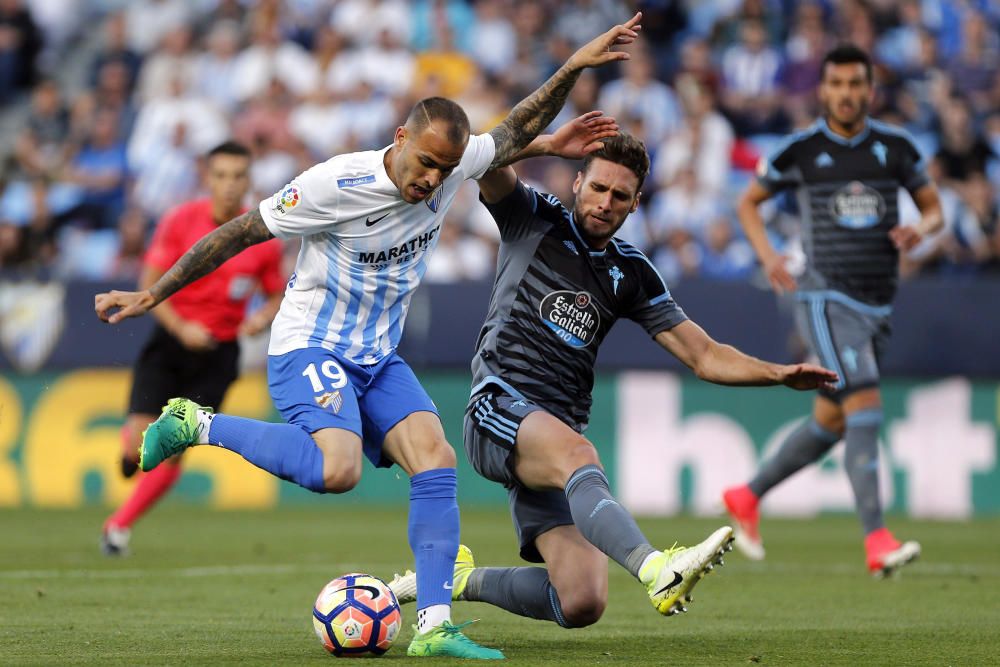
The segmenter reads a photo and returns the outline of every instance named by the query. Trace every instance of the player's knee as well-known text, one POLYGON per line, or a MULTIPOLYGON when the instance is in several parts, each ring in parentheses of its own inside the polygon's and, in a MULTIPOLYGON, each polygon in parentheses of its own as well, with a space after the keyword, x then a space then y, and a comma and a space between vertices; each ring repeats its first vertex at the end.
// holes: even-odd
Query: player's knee
POLYGON ((344 461, 332 466, 324 465, 324 484, 325 488, 328 493, 344 493, 353 489, 360 481, 362 469, 360 463, 348 462, 344 461))
POLYGON ((418 459, 415 466, 415 473, 442 468, 455 468, 457 464, 457 458, 454 449, 444 437, 433 437, 426 440, 418 449, 418 459))
POLYGON ((821 420, 814 416, 812 420, 808 425, 810 432, 815 436, 823 440, 827 440, 835 442, 844 436, 845 422, 843 416, 827 417, 821 420))
POLYGON ((842 437, 846 429, 846 423, 845 418, 841 416, 841 417, 832 420, 826 424, 820 425, 827 433, 842 437))
POLYGON ((577 470, 582 467, 589 465, 595 465, 600 466, 600 459, 597 451, 593 444, 584 438, 580 437, 569 444, 566 450, 566 455, 564 458, 564 481, 577 470))
POLYGON ((589 626, 597 622, 602 616, 607 604, 606 595, 595 589, 589 589, 584 588, 566 592, 565 599, 560 594, 560 604, 563 617, 566 622, 566 627, 576 628, 589 626))

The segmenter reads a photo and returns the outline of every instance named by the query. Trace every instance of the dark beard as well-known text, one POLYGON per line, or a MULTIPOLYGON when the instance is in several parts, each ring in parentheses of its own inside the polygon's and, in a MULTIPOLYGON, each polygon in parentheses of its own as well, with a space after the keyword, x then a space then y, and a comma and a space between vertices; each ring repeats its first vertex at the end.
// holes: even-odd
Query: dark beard
POLYGON ((585 221, 587 217, 574 204, 573 215, 574 222, 580 234, 585 242, 595 249, 600 244, 606 244, 618 231, 625 222, 625 219, 607 235, 594 236, 588 232, 585 221))
POLYGON ((832 108, 828 106, 825 110, 825 115, 828 122, 832 120, 845 129, 851 130, 852 129, 859 131, 862 128, 858 127, 863 124, 868 115, 868 110, 869 106, 867 101, 862 101, 851 122, 846 124, 836 119, 836 115, 832 112, 832 108))

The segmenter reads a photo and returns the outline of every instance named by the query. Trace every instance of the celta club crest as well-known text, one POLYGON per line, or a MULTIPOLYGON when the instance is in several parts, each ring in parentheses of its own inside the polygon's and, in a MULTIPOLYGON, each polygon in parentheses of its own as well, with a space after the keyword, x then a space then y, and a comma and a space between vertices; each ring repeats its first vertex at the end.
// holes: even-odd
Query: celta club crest
POLYGON ((858 368, 858 352, 854 349, 850 347, 844 347, 841 351, 841 356, 849 370, 852 372, 857 372, 858 368))
POLYGON ((622 271, 616 265, 612 265, 609 270, 609 275, 613 282, 613 290, 614 294, 617 294, 617 289, 619 282, 623 279, 624 275, 622 271))
POLYGON ((888 149, 882 142, 876 141, 871 147, 871 152, 878 160, 884 168, 886 165, 888 149))
POLYGON ((444 184, 443 183, 437 188, 426 198, 425 203, 432 212, 436 213, 438 210, 443 197, 444 184))

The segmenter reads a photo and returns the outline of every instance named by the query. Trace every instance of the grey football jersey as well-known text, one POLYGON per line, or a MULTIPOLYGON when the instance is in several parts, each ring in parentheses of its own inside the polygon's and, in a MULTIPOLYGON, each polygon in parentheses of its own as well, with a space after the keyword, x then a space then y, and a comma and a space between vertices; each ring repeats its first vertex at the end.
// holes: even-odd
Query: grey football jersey
POLYGON ((824 119, 808 129, 789 137, 758 167, 758 181, 771 192, 794 188, 802 224, 802 237, 808 264, 806 274, 800 282, 803 290, 834 289, 868 304, 885 305, 893 299, 898 281, 898 252, 888 236, 888 230, 898 224, 898 191, 901 186, 912 193, 929 183, 924 164, 912 139, 903 130, 869 119, 864 130, 849 140, 832 132, 824 119))
POLYGON ((528 398, 578 430, 585 429, 589 416, 597 350, 608 332, 620 316, 631 319, 643 326, 651 336, 673 327, 687 319, 656 270, 640 250, 616 238, 602 251, 593 251, 583 240, 570 212, 552 195, 542 194, 519 182, 512 193, 500 202, 487 206, 502 233, 498 267, 487 319, 481 331, 472 365, 475 392, 492 383, 517 396, 528 398))

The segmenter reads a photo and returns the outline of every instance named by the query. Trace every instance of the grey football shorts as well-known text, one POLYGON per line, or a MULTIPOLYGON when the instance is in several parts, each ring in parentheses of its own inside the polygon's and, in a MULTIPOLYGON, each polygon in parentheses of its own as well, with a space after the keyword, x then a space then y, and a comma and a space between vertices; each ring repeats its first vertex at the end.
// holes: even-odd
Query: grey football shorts
POLYGON ((840 380, 833 392, 821 389, 821 394, 838 401, 848 394, 863 389, 878 386, 880 378, 879 360, 884 353, 890 334, 890 306, 874 306, 863 303, 835 290, 799 293, 796 311, 796 324, 801 335, 823 366, 838 373, 840 380))
POLYGON ((483 477, 502 484, 507 488, 510 508, 515 531, 518 537, 521 557, 529 562, 540 563, 544 560, 535 545, 536 537, 555 527, 574 524, 565 493, 557 490, 531 490, 518 481, 513 471, 516 436, 521 423, 530 413, 545 409, 527 399, 511 396, 494 385, 471 397, 464 419, 464 443, 467 455, 474 469, 483 477))

